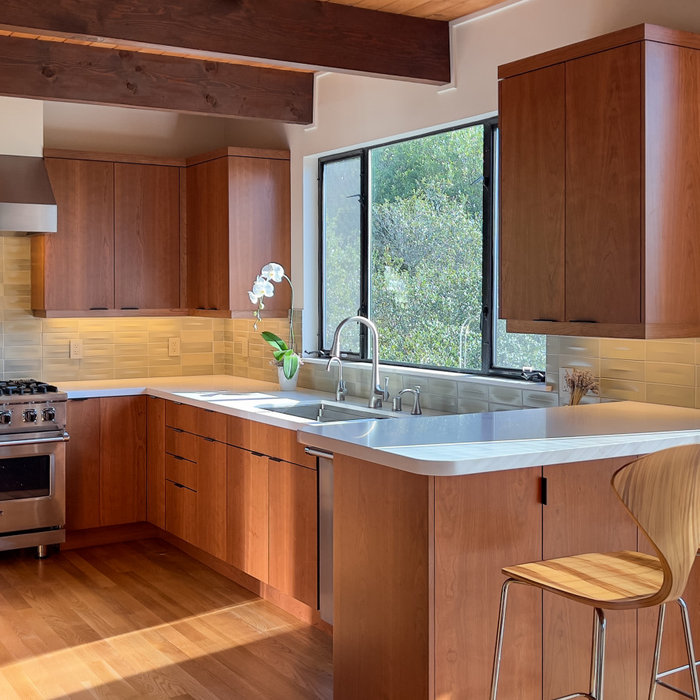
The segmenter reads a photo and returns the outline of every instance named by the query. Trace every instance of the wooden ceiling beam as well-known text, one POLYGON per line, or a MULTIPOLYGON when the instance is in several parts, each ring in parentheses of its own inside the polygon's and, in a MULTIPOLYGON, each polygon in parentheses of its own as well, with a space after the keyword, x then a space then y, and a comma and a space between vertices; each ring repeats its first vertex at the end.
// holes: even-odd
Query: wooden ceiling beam
POLYGON ((167 56, 59 42, 0 36, 0 94, 21 97, 111 105, 117 105, 202 114, 279 120, 290 123, 309 124, 313 118, 313 74, 301 72, 167 56))
POLYGON ((320 70, 341 71, 439 84, 450 81, 449 24, 445 22, 358 8, 316 0, 210 0, 203 2, 184 0, 3 0, 0 4, 0 29, 47 35, 178 52, 189 56, 252 59, 274 64, 320 70))

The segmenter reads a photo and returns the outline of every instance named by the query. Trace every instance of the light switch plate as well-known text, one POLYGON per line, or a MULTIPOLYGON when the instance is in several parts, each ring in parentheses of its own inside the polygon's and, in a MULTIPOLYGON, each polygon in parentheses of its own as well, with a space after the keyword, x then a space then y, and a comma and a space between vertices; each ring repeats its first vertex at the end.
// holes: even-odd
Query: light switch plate
POLYGON ((74 339, 69 341, 69 355, 70 359, 83 359, 83 343, 82 339, 74 339))
POLYGON ((168 355, 171 357, 175 357, 180 356, 180 337, 170 337, 168 340, 168 355))

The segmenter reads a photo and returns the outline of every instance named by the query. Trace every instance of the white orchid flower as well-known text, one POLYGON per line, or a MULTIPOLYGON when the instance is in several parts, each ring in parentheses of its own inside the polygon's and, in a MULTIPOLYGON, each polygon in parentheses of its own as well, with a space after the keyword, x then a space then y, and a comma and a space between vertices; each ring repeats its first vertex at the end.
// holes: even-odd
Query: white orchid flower
POLYGON ((271 282, 267 279, 259 275, 253 285, 252 294, 256 295, 259 299, 264 296, 271 297, 274 295, 274 288, 271 282))
POLYGON ((250 301, 254 304, 258 304, 260 298, 256 293, 252 291, 248 291, 250 301))
POLYGON ((261 273, 266 279, 270 279, 277 283, 281 282, 284 277, 285 272, 283 267, 277 263, 272 262, 265 265, 262 269, 261 273))

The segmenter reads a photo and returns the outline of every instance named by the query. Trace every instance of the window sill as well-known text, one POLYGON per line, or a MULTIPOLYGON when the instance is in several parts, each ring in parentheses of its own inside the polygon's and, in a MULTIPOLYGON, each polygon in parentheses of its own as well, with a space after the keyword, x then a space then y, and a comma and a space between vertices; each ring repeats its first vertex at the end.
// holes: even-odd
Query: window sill
MULTIPOLYGON (((385 376, 407 376, 416 377, 416 380, 438 379, 450 381, 460 384, 468 384, 472 383, 490 386, 498 386, 546 392, 551 392, 554 388, 546 383, 532 382, 515 378, 467 374, 437 370, 380 364, 380 375, 385 376)), ((371 372, 371 363, 343 359, 344 366, 362 371, 371 372)), ((319 365, 326 367, 328 360, 323 358, 303 358, 304 364, 319 365)))

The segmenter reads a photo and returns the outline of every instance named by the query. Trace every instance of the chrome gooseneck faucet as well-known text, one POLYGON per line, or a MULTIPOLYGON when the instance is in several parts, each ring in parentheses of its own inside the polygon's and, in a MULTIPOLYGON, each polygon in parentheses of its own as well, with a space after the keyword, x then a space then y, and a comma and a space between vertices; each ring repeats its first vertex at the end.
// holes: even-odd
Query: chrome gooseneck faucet
POLYGON ((378 332, 374 323, 370 320, 361 316, 354 316, 343 319, 338 325, 335 331, 332 346, 330 352, 331 357, 335 357, 340 358, 340 332, 345 325, 351 322, 357 322, 365 326, 371 331, 372 337, 372 386, 368 403, 369 408, 382 408, 382 400, 388 400, 389 396, 388 390, 380 385, 379 372, 379 351, 378 332))
POLYGON ((343 368, 341 359, 337 356, 331 356, 327 364, 326 371, 330 371, 331 366, 333 362, 338 362, 338 378, 335 395, 335 400, 339 402, 344 401, 348 391, 345 383, 343 379, 343 368))

